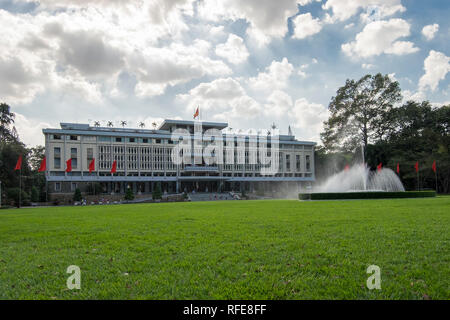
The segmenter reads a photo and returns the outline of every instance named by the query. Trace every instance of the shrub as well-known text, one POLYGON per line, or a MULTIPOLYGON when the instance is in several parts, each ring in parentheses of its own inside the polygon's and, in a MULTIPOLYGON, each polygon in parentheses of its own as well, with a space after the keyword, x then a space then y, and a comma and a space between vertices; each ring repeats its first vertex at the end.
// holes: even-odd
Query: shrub
POLYGON ((18 207, 19 205, 19 193, 20 195, 21 201, 21 205, 25 205, 29 204, 29 194, 19 188, 10 188, 6 190, 7 196, 8 199, 14 203, 14 205, 18 207))
POLYGON ((34 185, 31 190, 31 202, 39 202, 40 198, 39 200, 39 192, 38 190, 34 185))
POLYGON ((332 193, 307 193, 299 194, 299 200, 328 200, 351 199, 375 199, 398 198, 412 198, 433 197, 437 196, 435 191, 410 191, 406 192, 354 192, 332 193))
POLYGON ((162 198, 161 187, 160 183, 159 181, 156 185, 156 186, 152 193, 152 199, 155 200, 160 199, 162 198))
POLYGON ((125 195, 125 200, 129 201, 134 199, 135 198, 134 194, 132 190, 132 188, 127 188, 125 195))
POLYGON ((82 197, 81 192, 79 188, 76 188, 75 193, 74 191, 73 201, 74 201, 78 202, 82 200, 82 197))

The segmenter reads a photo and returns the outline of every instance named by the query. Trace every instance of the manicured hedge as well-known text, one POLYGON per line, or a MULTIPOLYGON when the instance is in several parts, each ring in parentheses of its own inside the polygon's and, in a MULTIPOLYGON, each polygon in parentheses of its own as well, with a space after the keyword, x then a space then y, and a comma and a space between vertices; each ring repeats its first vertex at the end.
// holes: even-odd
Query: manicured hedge
POLYGON ((410 191, 406 192, 355 192, 333 193, 309 193, 299 194, 299 200, 326 200, 349 199, 375 199, 398 198, 412 198, 435 197, 437 192, 433 191, 410 191))

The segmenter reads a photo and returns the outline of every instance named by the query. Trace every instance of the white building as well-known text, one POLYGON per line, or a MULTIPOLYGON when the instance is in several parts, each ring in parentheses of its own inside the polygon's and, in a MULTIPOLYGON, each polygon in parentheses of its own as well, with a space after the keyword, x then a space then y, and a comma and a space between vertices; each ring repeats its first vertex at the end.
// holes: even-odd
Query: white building
MULTIPOLYGON (((83 191, 94 182, 98 182, 104 194, 123 193, 126 187, 132 188, 135 193, 151 193, 156 183, 160 183, 162 191, 172 193, 197 190, 197 192, 238 191, 270 190, 283 184, 296 191, 311 185, 314 180, 314 142, 299 141, 292 135, 277 135, 279 151, 279 166, 277 172, 268 176, 261 173, 261 164, 250 159, 252 155, 251 141, 255 141, 256 154, 262 150, 262 140, 258 138, 252 140, 252 134, 227 134, 228 123, 202 122, 202 133, 209 129, 221 130, 223 137, 223 153, 231 156, 234 163, 226 162, 222 164, 208 165, 202 159, 200 163, 185 163, 178 165, 173 162, 171 157, 172 149, 180 142, 172 140, 172 132, 177 129, 186 129, 192 134, 190 143, 199 140, 194 133, 194 128, 199 122, 179 120, 164 120, 156 130, 102 127, 91 126, 87 124, 61 123, 61 129, 44 128, 47 163, 47 176, 50 193, 72 193, 77 187, 83 191), (66 172, 66 162, 72 158, 72 172, 66 172), (95 159, 95 171, 89 174, 89 164, 95 159), (117 172, 112 175, 110 171, 114 160, 117 164, 117 172), (245 162, 243 156, 238 146, 245 146, 245 162)), ((270 144, 270 136, 266 145, 269 156, 274 149, 270 144)), ((205 146, 209 143, 200 140, 201 145, 205 146)), ((196 148, 192 157, 200 153, 196 148)))

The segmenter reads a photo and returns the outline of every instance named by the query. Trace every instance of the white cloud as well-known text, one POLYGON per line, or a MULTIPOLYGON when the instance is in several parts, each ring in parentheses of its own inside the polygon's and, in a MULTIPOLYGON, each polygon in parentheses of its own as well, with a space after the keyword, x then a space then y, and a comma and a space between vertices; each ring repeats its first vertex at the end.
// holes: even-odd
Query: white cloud
POLYGON ((249 53, 246 47, 242 38, 234 34, 230 34, 226 42, 221 44, 217 45, 215 51, 216 55, 224 58, 233 64, 238 64, 242 63, 246 61, 249 55, 249 53))
POLYGON ((374 21, 365 26, 362 32, 358 33, 354 41, 342 45, 342 49, 345 54, 349 56, 369 57, 379 55, 383 53, 388 54, 402 55, 417 52, 419 49, 415 47, 413 43, 408 41, 398 41, 399 38, 410 36, 410 24, 402 19, 391 19, 387 21, 374 21))
POLYGON ((279 90, 274 90, 270 95, 267 100, 269 102, 265 104, 264 109, 264 114, 271 119, 274 117, 280 118, 286 115, 292 107, 293 102, 291 97, 286 92, 279 90))
POLYGON ((30 102, 37 93, 44 91, 44 87, 39 78, 40 70, 35 69, 32 65, 26 65, 22 60, 17 57, 8 57, 2 58, 0 55, 0 95, 3 101, 12 104, 21 104, 30 102))
POLYGON ((323 121, 327 120, 328 116, 328 109, 321 104, 311 103, 305 98, 301 98, 296 100, 294 105, 290 113, 293 127, 299 129, 302 140, 303 139, 315 141, 320 141, 320 133, 323 129, 323 121))
POLYGON ((249 117, 256 117, 261 111, 259 104, 252 98, 248 96, 238 81, 230 77, 228 78, 220 78, 208 83, 202 83, 189 91, 189 93, 177 95, 176 99, 181 103, 188 106, 188 110, 193 110, 196 106, 200 106, 201 110, 212 111, 216 119, 226 120, 226 117, 240 117, 244 116, 249 117))
POLYGON ((426 96, 424 92, 419 91, 417 92, 413 92, 409 90, 402 90, 402 94, 403 98, 402 103, 406 103, 408 101, 412 101, 421 102, 425 100, 426 100, 426 96))
POLYGON ((202 77, 206 75, 221 76, 231 74, 231 69, 221 61, 209 58, 208 55, 210 44, 203 40, 197 40, 190 47, 177 43, 173 43, 169 47, 159 48, 150 47, 138 52, 136 52, 127 59, 130 71, 137 76, 138 83, 134 92, 139 96, 151 96, 163 94, 167 86, 173 86, 181 83, 185 83, 193 79, 202 77))
POLYGON ((428 56, 425 60, 424 65, 425 74, 420 78, 419 83, 419 90, 423 91, 429 88, 433 91, 437 89, 439 82, 445 78, 448 72, 450 72, 450 58, 443 53, 431 50, 428 56))
MULTIPOLYGON (((239 19, 245 19, 250 25, 247 31, 248 35, 255 38, 261 44, 266 44, 271 38, 276 37, 280 38, 284 36, 288 30, 287 25, 287 19, 296 14, 298 10, 297 5, 298 0, 282 0, 278 1, 268 0, 249 0, 245 1, 235 0, 211 0, 207 1, 202 1, 198 3, 198 12, 200 17, 206 20, 218 22, 218 21, 229 20, 235 21, 239 19)), ((305 0, 301 2, 306 4, 311 1, 305 0)))
POLYGON ((300 66, 297 72, 297 74, 303 78, 305 78, 309 75, 304 71, 310 66, 308 64, 304 64, 300 66))
POLYGON ((42 133, 42 128, 49 128, 53 126, 47 122, 43 122, 38 120, 30 119, 19 113, 15 112, 15 126, 20 136, 20 139, 27 145, 31 146, 40 145, 44 145, 44 136, 42 133))
POLYGON ((433 39, 438 31, 439 29, 439 25, 437 24, 433 24, 431 25, 423 26, 422 33, 428 41, 433 39))
POLYGON ((327 2, 322 6, 324 10, 332 10, 333 15, 328 17, 327 22, 345 21, 356 14, 362 9, 369 9, 369 13, 365 13, 362 17, 363 19, 367 19, 371 12, 376 11, 376 15, 380 18, 382 18, 393 15, 397 12, 402 12, 406 10, 402 5, 400 0, 327 0, 327 2))
POLYGON ((276 61, 274 60, 269 67, 266 68, 265 72, 261 72, 255 77, 249 78, 248 82, 251 87, 258 90, 264 90, 271 91, 275 89, 281 89, 286 87, 289 78, 294 70, 294 67, 289 63, 287 58, 283 58, 281 62, 276 61))
POLYGON ((356 25, 353 23, 351 23, 346 25, 345 24, 344 29, 349 29, 354 27, 356 25))
POLYGON ((365 69, 369 70, 374 68, 375 66, 373 64, 369 64, 363 63, 362 66, 363 69, 365 69))
POLYGON ((297 16, 293 19, 294 32, 292 37, 296 39, 302 39, 310 36, 320 32, 322 28, 322 25, 319 19, 314 19, 309 12, 305 14, 301 14, 297 16))

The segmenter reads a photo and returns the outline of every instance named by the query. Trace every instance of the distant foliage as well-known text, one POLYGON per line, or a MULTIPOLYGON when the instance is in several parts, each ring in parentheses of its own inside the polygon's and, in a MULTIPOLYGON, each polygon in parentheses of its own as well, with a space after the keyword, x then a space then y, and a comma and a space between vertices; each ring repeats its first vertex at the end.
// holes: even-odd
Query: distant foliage
POLYGON ((125 195, 125 200, 129 201, 134 199, 135 198, 134 194, 132 190, 132 188, 127 188, 125 195))
POLYGON ((34 185, 31 190, 31 202, 39 202, 40 198, 39 197, 39 192, 38 190, 34 185))
POLYGON ((81 190, 78 188, 77 187, 74 193, 73 200, 77 202, 81 201, 82 199, 82 197, 81 190))
POLYGON ((19 198, 20 198, 20 202, 22 206, 25 205, 29 205, 30 199, 30 197, 28 193, 15 187, 13 188, 8 188, 6 191, 7 196, 7 200, 12 203, 16 206, 18 207, 19 205, 19 198), (20 193, 20 197, 19 196, 20 193))
POLYGON ((159 199, 163 198, 162 197, 161 187, 160 182, 158 182, 155 187, 152 193, 152 197, 154 200, 159 199))

